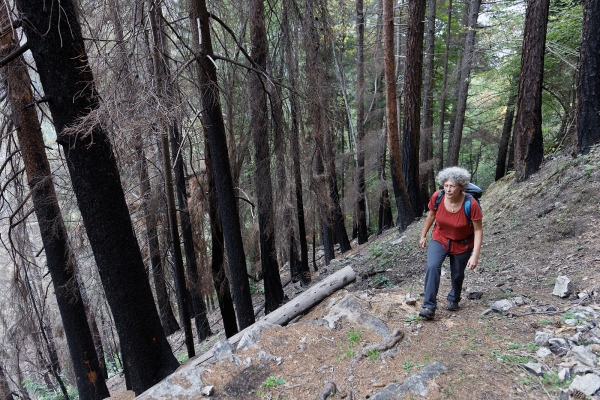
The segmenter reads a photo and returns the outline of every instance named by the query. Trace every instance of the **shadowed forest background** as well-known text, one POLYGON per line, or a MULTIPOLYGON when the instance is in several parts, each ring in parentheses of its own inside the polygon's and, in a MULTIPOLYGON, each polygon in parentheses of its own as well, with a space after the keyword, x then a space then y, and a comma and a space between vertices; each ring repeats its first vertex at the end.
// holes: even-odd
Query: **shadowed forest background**
POLYGON ((293 280, 309 285, 312 271, 388 228, 402 231, 426 211, 426 203, 436 188, 435 174, 445 166, 458 165, 470 170, 473 182, 484 189, 513 170, 517 181, 524 181, 539 169, 545 157, 558 153, 585 154, 600 140, 600 4, 594 0, 376 0, 251 0, 247 2, 191 0, 77 1, 5 0, 0 8, 0 152, 0 398, 103 398, 109 395, 105 380, 124 371, 128 388, 139 394, 176 369, 180 362, 195 355, 202 341, 213 333, 205 315, 218 307, 227 338, 253 323, 259 312, 269 313, 285 302, 280 271, 289 270, 293 280), (173 352, 166 337, 183 328, 186 346, 173 352), (314 256, 318 246, 324 250, 323 261, 314 256))

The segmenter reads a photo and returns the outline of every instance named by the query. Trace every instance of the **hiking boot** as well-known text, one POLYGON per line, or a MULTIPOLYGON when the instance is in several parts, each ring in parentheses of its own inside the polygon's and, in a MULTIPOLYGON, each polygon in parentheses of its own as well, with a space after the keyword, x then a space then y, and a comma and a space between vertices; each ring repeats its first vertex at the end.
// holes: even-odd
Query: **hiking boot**
POLYGON ((425 308, 425 307, 421 309, 419 313, 419 316, 425 318, 423 319, 431 320, 433 319, 435 314, 435 310, 433 309, 425 308))
POLYGON ((459 304, 456 302, 449 301, 447 305, 446 309, 450 311, 458 311, 459 309, 459 304))

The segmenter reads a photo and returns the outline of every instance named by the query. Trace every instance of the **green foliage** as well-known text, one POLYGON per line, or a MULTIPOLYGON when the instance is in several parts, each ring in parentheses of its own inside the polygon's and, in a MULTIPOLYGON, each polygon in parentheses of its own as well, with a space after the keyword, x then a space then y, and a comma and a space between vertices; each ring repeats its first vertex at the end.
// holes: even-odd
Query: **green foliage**
POLYGON ((347 332, 347 336, 350 343, 353 344, 358 344, 360 341, 362 333, 362 331, 354 328, 353 328, 347 332))
POLYGON ((269 376, 265 381, 262 386, 264 388, 271 388, 282 385, 286 383, 286 379, 282 377, 269 376))
POLYGON ((376 258, 377 258, 382 255, 384 251, 383 248, 380 243, 373 243, 369 248, 369 252, 370 252, 373 259, 376 258))
POLYGON ((561 380, 556 372, 551 372, 549 373, 545 373, 542 378, 542 383, 547 386, 553 389, 558 389, 565 388, 569 387, 572 382, 572 379, 561 380))
POLYGON ((379 359, 380 357, 380 351, 375 349, 372 349, 367 352, 367 356, 370 360, 375 361, 379 359))
POLYGON ((423 319, 418 315, 409 315, 405 318, 405 322, 411 322, 420 321, 423 319))
MULTIPOLYGON (((64 396, 62 392, 58 391, 52 391, 41 382, 33 381, 27 378, 23 381, 23 385, 29 393, 35 396, 36 400, 64 400, 64 396)), ((77 390, 74 386, 67 384, 67 392, 69 399, 76 400, 79 398, 77 390)))

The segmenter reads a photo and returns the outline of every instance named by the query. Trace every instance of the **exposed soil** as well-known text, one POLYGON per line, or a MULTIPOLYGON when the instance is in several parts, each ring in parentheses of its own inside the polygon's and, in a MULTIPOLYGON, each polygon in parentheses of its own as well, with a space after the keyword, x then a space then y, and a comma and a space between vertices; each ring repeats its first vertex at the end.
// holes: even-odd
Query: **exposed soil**
MULTIPOLYGON (((345 265, 351 265, 361 278, 324 301, 299 320, 284 328, 271 328, 263 332, 260 349, 282 361, 258 361, 256 348, 237 353, 242 362, 251 356, 253 365, 235 367, 227 360, 208 366, 203 378, 204 385, 213 385, 218 398, 263 399, 316 399, 327 382, 334 382, 339 392, 332 398, 367 399, 389 383, 402 381, 428 364, 440 360, 449 370, 430 383, 427 399, 466 399, 557 398, 560 384, 552 384, 525 371, 520 365, 535 358, 534 332, 545 329, 561 331, 561 317, 568 307, 583 302, 551 296, 556 276, 565 275, 575 282, 579 293, 586 291, 591 295, 583 304, 595 307, 600 284, 600 250, 598 224, 600 220, 600 151, 582 157, 559 156, 546 162, 541 171, 523 183, 515 183, 510 175, 486 189, 482 202, 484 217, 484 240, 478 270, 467 272, 462 299, 458 313, 444 310, 446 294, 449 290, 449 272, 443 277, 438 298, 438 309, 434 321, 422 321, 418 318, 427 252, 417 246, 423 220, 413 224, 401 235, 393 229, 346 253, 328 267, 313 273, 313 283, 345 265), (348 293, 354 294, 367 312, 383 320, 391 330, 399 327, 406 335, 392 351, 353 361, 354 355, 367 345, 380 342, 383 338, 367 329, 353 325, 345 319, 333 330, 307 321, 323 317, 334 300, 343 298, 348 293), (494 313, 481 316, 493 300, 522 297, 526 304, 512 309, 505 315, 494 313), (469 292, 484 292, 480 300, 467 300, 464 295, 469 292), (407 295, 418 298, 415 306, 405 304, 407 295), (559 311, 545 311, 549 305, 559 311)), ((303 290, 297 284, 285 288, 289 296, 295 296, 303 290)), ((207 348, 222 337, 215 336, 202 347, 207 348)), ((547 365, 557 361, 549 357, 547 365)))

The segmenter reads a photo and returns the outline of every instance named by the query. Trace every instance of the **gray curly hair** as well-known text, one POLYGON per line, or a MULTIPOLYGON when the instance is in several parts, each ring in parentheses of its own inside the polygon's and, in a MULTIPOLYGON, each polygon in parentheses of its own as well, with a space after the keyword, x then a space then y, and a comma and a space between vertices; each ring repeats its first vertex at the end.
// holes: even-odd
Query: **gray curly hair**
POLYGON ((443 185, 445 181, 450 180, 461 186, 462 189, 466 189, 470 181, 471 175, 466 169, 458 167, 449 167, 440 171, 437 176, 437 180, 440 185, 443 185))

